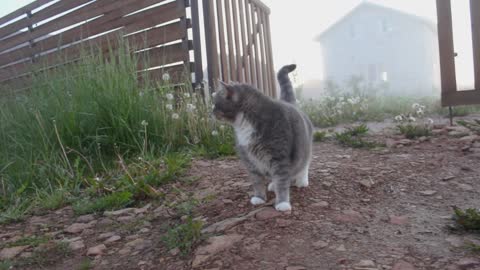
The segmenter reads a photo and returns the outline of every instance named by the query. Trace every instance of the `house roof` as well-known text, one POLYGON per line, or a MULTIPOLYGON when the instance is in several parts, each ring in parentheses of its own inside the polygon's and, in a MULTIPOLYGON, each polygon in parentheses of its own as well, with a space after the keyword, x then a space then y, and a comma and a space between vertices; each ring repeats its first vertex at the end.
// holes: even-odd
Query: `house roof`
POLYGON ((369 8, 378 9, 387 12, 392 12, 403 16, 408 17, 419 22, 419 23, 427 25, 433 32, 437 32, 437 27, 435 23, 425 18, 412 14, 395 9, 391 8, 381 5, 366 1, 363 1, 350 11, 330 26, 320 34, 314 38, 315 41, 321 41, 322 39, 350 17, 357 12, 365 8, 369 8))

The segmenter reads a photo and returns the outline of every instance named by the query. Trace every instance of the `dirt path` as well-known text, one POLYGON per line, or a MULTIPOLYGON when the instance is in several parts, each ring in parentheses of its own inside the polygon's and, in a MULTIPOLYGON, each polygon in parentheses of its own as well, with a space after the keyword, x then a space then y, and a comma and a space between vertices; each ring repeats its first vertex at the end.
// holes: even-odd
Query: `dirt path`
MULTIPOLYGON (((204 233, 208 236, 191 255, 183 257, 175 250, 168 250, 161 240, 168 225, 183 218, 165 206, 127 210, 100 216, 88 216, 75 219, 68 208, 40 217, 33 217, 24 223, 0 227, 0 239, 11 242, 22 234, 48 234, 57 239, 68 239, 76 250, 64 258, 53 258, 45 269, 243 269, 284 269, 291 270, 314 269, 356 269, 360 270, 387 269, 401 270, 422 269, 480 269, 480 257, 464 247, 465 241, 480 242, 473 234, 457 235, 446 229, 451 222, 452 206, 464 208, 480 207, 480 145, 471 143, 470 139, 459 139, 441 135, 424 142, 414 142, 410 145, 383 149, 378 151, 343 148, 331 142, 315 144, 309 187, 305 189, 292 188, 293 212, 281 215, 270 206, 256 207, 249 205, 250 186, 246 172, 237 159, 194 162, 189 176, 199 178, 191 184, 179 184, 174 190, 182 190, 171 195, 173 200, 194 198, 202 203, 194 211, 194 215, 205 222, 204 233), (91 247, 103 245, 97 257, 93 251, 90 267, 84 266, 86 252, 92 253, 91 247), (76 229, 71 227, 72 223, 83 224, 76 229)), ((29 264, 26 269, 38 269, 40 265, 29 264)), ((33 248, 27 247, 19 256, 23 256, 33 248)))

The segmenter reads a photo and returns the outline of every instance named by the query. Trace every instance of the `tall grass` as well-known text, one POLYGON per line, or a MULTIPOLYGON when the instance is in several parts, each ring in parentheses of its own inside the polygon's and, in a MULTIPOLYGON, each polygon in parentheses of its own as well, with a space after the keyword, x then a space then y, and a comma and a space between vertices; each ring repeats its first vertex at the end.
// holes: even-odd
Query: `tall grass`
POLYGON ((106 56, 100 53, 83 57, 78 63, 42 73, 36 76, 29 92, 0 99, 0 210, 14 203, 18 197, 47 190, 53 192, 58 189, 78 191, 88 182, 84 179, 104 174, 113 167, 117 166, 118 158, 127 159, 142 157, 160 157, 173 152, 195 152, 210 156, 215 156, 233 153, 231 131, 220 126, 209 118, 210 104, 203 99, 199 93, 192 90, 186 77, 184 86, 175 89, 166 81, 159 82, 146 77, 140 82, 135 72, 140 60, 126 53, 128 46, 120 46, 126 48, 106 56))

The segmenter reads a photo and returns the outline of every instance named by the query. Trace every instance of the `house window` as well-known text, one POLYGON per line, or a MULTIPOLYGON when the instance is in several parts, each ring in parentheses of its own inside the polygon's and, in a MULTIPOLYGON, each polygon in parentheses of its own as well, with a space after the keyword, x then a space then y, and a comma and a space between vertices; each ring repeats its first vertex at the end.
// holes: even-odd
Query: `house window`
POLYGON ((388 82, 388 72, 384 71, 381 73, 381 78, 383 82, 388 82))

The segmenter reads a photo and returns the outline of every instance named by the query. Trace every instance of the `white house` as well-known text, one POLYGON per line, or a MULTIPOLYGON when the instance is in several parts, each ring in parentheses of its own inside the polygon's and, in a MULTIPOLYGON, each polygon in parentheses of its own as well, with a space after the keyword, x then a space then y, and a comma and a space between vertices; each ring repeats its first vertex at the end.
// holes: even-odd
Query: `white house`
POLYGON ((345 82, 353 76, 361 76, 368 83, 373 85, 382 83, 387 86, 385 94, 408 94, 421 95, 430 94, 439 87, 439 56, 438 49, 437 28, 435 24, 423 18, 369 2, 363 2, 317 37, 316 39, 322 46, 324 78, 340 84, 345 82))

